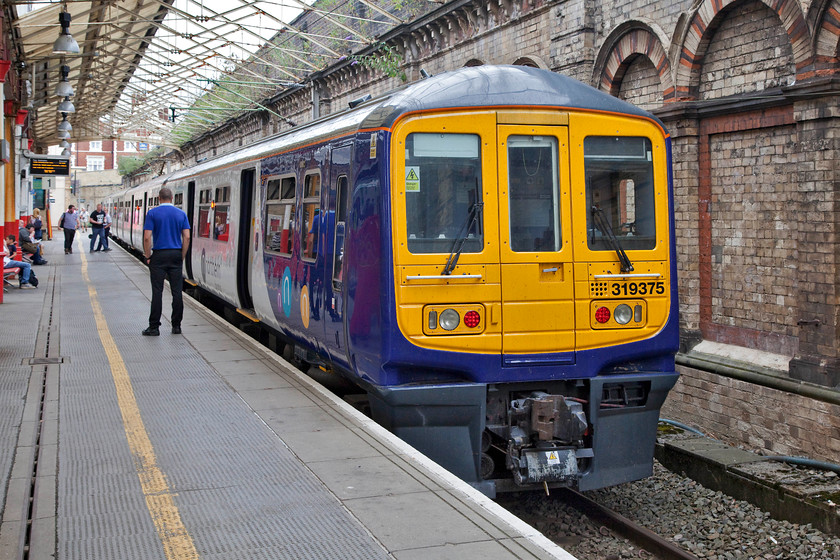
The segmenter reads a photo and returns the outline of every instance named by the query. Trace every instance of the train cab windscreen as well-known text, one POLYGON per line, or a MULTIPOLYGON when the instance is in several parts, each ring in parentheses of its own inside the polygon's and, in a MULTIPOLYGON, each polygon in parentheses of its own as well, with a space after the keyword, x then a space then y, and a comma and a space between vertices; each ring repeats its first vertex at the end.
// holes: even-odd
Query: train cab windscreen
POLYGON ((480 139, 478 135, 449 133, 411 133, 406 140, 406 207, 408 250, 413 253, 449 253, 458 237, 466 237, 461 252, 468 253, 481 252, 484 245, 482 220, 474 220, 475 212, 481 207, 481 176, 480 139))
POLYGON ((650 139, 640 137, 615 137, 591 136, 584 139, 584 152, 586 195, 588 210, 588 246, 591 251, 611 251, 616 249, 609 239, 614 235, 623 250, 653 250, 656 245, 656 233, 652 152, 650 139))

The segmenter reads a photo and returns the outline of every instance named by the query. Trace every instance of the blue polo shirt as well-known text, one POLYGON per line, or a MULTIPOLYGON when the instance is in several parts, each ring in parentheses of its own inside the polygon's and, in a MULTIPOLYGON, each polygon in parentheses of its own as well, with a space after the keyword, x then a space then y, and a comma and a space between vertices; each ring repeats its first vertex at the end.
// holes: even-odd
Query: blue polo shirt
POLYGON ((170 203, 163 203, 147 212, 143 230, 152 232, 153 240, 152 250, 182 249, 182 230, 191 230, 188 218, 185 212, 170 203))

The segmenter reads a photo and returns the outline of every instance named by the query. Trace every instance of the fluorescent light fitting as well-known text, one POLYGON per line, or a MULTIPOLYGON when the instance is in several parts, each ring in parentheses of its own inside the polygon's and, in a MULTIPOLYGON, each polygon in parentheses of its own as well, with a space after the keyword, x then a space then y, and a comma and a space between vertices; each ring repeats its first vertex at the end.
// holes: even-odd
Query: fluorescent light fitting
POLYGON ((65 100, 61 102, 58 106, 58 111, 64 113, 75 113, 75 108, 73 104, 69 99, 69 97, 65 97, 65 100))
POLYGON ((59 22, 61 29, 59 36, 53 46, 53 53, 58 54, 62 53, 71 54, 79 54, 80 50, 79 45, 70 33, 69 29, 71 18, 71 14, 62 11, 59 15, 59 22))

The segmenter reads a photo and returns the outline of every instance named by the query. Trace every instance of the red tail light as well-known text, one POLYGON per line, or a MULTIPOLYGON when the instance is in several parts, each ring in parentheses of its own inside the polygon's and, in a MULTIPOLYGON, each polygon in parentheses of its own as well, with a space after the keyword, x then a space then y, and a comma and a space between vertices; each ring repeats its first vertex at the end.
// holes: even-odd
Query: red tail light
POLYGON ((595 318, 598 323, 605 323, 609 321, 611 315, 610 310, 606 307, 601 307, 596 310, 595 318))
POLYGON ((464 316, 464 324, 470 328, 474 328, 478 326, 480 322, 480 314, 475 311, 468 311, 464 316))

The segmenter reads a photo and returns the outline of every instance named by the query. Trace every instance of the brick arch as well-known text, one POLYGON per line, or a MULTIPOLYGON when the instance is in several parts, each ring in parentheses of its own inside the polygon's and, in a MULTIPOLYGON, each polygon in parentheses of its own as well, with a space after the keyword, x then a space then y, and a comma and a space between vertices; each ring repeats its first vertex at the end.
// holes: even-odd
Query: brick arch
POLYGON ((613 33, 614 37, 606 42, 596 64, 596 82, 599 89, 610 92, 613 96, 617 96, 621 86, 621 82, 628 67, 638 56, 642 56, 650 60, 657 72, 662 88, 662 97, 665 102, 673 101, 675 97, 675 89, 670 64, 665 50, 658 36, 645 26, 619 29, 613 33))
POLYGON ((818 62, 821 66, 826 66, 826 63, 831 66, 836 65, 840 56, 840 0, 829 0, 826 4, 816 24, 815 51, 818 62))
POLYGON ((516 58, 516 60, 511 64, 516 65, 534 67, 534 68, 549 69, 549 66, 541 58, 534 55, 524 55, 516 58))
MULTIPOLYGON (((717 26, 713 25, 722 12, 743 0, 703 0, 689 22, 680 53, 676 79, 677 97, 681 99, 696 99, 693 85, 697 80, 711 36, 717 26)), ((758 0, 778 15, 790 41, 797 72, 797 79, 802 78, 801 73, 806 72, 812 67, 814 58, 811 46, 811 33, 798 0, 758 0)))

